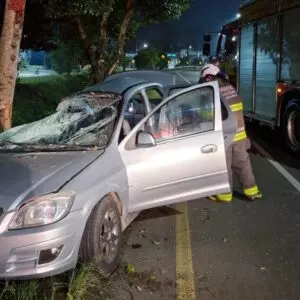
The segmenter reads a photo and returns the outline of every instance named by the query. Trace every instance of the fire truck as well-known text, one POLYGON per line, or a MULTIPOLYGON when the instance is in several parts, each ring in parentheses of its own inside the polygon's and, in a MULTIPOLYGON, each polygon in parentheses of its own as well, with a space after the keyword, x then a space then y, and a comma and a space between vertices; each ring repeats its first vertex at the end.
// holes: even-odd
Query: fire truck
MULTIPOLYGON (((223 26, 219 34, 216 53, 224 60, 224 68, 229 74, 243 100, 245 116, 248 120, 266 124, 279 131, 288 149, 293 152, 300 152, 300 0, 249 0, 242 3, 239 10, 239 19, 223 26)), ((210 38, 205 34, 203 51, 205 56, 210 50, 209 45, 210 38)))

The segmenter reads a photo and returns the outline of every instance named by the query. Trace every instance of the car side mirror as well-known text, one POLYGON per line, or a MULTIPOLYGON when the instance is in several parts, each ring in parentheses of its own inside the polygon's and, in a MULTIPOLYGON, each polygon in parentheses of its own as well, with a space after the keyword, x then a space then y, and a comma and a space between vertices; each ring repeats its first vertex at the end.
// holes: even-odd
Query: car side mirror
POLYGON ((144 131, 139 131, 137 134, 137 146, 140 147, 151 147, 156 146, 156 142, 152 134, 148 132, 144 131))

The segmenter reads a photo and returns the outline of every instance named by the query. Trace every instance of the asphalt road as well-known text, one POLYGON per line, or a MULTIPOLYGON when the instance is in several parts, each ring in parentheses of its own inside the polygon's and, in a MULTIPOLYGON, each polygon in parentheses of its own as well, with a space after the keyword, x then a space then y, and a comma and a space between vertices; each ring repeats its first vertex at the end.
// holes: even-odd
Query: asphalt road
MULTIPOLYGON (((258 127, 250 125, 247 130, 253 142, 250 155, 257 182, 263 194, 263 199, 250 203, 245 201, 240 195, 240 187, 236 179, 234 184, 235 196, 232 204, 216 204, 205 199, 201 199, 172 207, 166 207, 144 212, 131 226, 124 257, 127 263, 132 264, 144 280, 135 283, 131 289, 134 299, 141 300, 156 299, 217 300, 300 300, 300 155, 291 155, 286 152, 277 134, 265 127, 258 127), (149 272, 153 272, 157 280, 157 286, 148 281, 149 272)), ((182 74, 190 80, 198 77, 192 72, 182 74)))

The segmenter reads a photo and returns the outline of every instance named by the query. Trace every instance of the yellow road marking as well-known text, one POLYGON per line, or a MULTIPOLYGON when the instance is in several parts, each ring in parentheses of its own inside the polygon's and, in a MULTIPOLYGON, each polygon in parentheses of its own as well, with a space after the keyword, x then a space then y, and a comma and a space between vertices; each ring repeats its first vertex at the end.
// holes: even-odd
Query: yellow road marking
POLYGON ((176 300, 195 300, 196 298, 194 275, 192 255, 190 236, 190 232, 188 214, 188 208, 186 203, 180 203, 175 205, 177 210, 183 213, 176 216, 176 300))

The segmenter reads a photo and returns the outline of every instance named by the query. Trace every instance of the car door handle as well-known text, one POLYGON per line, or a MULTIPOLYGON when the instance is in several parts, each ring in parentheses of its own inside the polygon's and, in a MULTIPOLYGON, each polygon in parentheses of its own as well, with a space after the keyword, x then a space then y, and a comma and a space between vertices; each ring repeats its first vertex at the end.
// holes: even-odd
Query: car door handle
POLYGON ((218 149, 217 145, 211 144, 207 145, 206 145, 201 148, 201 152, 204 153, 213 153, 217 151, 218 149))

